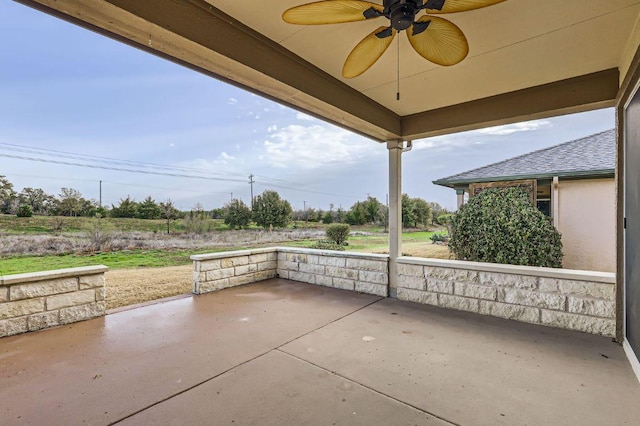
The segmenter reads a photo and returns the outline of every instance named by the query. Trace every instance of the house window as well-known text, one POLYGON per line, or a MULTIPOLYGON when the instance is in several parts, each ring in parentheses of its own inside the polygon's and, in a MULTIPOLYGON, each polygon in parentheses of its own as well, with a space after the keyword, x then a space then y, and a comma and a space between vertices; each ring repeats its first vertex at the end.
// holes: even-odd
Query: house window
POLYGON ((538 182, 536 194, 536 203, 538 210, 539 210, 548 217, 551 217, 551 183, 542 183, 538 182))

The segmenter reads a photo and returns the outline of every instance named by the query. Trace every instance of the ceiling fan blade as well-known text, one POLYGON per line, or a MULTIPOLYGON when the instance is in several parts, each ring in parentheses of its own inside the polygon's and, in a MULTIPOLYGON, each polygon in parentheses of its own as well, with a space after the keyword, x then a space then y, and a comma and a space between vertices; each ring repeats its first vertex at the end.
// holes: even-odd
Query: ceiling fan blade
POLYGON ((424 3, 423 8, 430 14, 453 13, 467 11, 490 6, 504 1, 506 0, 426 0, 424 3))
POLYGON ((340 23, 359 21, 378 17, 382 15, 384 9, 381 5, 364 1, 350 0, 334 0, 330 1, 321 1, 290 8, 283 13, 282 18, 286 23, 305 25, 314 25, 340 23))
POLYGON ((353 78, 359 76, 370 68, 382 55, 387 49, 393 40, 397 31, 389 27, 380 27, 366 37, 352 50, 344 64, 342 74, 346 78, 353 78))
POLYGON ((411 28, 406 31, 408 39, 415 50, 426 59, 439 65, 447 66, 454 65, 462 61, 467 55, 469 51, 468 43, 464 34, 456 25, 449 21, 442 18, 431 16, 422 16, 411 28))

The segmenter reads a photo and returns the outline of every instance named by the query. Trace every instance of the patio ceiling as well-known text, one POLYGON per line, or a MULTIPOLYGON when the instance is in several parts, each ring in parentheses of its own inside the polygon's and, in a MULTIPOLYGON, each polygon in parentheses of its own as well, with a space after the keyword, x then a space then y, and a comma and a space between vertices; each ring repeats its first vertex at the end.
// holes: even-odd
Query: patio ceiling
POLYGON ((369 71, 351 80, 341 77, 342 64, 351 50, 364 36, 385 23, 384 19, 345 24, 303 27, 284 23, 280 16, 287 8, 305 3, 305 0, 273 0, 263 3, 228 0, 157 0, 150 2, 131 0, 18 0, 27 4, 233 83, 380 141, 398 138, 409 139, 598 108, 614 105, 620 84, 634 57, 640 35, 636 27, 640 6, 639 0, 549 0, 545 1, 511 0, 483 9, 445 16, 463 30, 470 42, 470 54, 460 65, 441 67, 424 60, 413 51, 404 34, 400 39, 400 101, 396 100, 397 57, 395 43, 369 71))

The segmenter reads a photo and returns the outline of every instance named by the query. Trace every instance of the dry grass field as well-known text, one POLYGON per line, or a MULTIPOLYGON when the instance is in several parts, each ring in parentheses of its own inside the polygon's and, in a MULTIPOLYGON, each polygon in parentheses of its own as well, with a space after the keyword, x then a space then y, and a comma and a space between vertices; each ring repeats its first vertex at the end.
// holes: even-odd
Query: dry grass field
POLYGON ((192 265, 177 266, 156 268, 143 268, 114 270, 106 273, 106 308, 111 309, 183 294, 190 293, 192 289, 192 265))

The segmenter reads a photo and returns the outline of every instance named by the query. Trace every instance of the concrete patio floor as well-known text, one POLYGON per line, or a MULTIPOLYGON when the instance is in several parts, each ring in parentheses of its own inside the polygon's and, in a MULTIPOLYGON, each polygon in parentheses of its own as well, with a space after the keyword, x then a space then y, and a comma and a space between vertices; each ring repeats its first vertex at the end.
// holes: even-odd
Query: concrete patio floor
POLYGON ((0 339, 0 424, 65 425, 141 425, 160 424, 183 425, 529 425, 640 425, 640 387, 620 347, 607 338, 536 326, 277 279, 199 296, 179 299, 115 313, 106 317, 39 332, 0 339))

